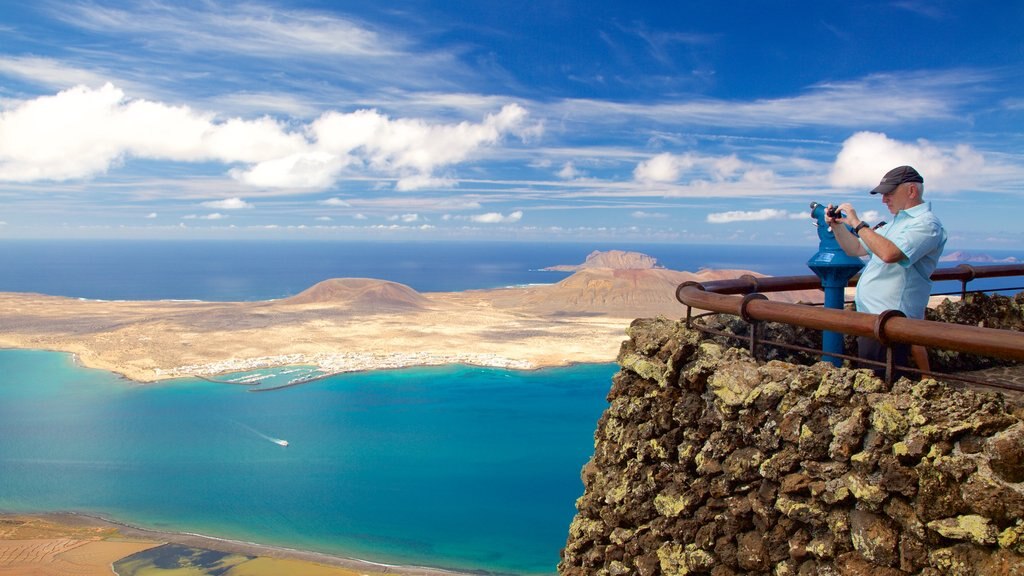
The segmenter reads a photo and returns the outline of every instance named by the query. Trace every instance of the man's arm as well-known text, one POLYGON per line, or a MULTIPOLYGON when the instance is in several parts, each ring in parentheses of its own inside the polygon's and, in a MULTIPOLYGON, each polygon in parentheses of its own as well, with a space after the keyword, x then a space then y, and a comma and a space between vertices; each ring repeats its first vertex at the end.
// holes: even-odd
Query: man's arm
POLYGON ((907 257, 898 246, 869 227, 863 227, 859 232, 860 242, 846 226, 838 225, 844 223, 855 229, 862 223, 853 207, 847 203, 843 203, 838 207, 845 217, 839 219, 826 219, 837 240, 844 251, 851 256, 862 256, 867 255, 869 251, 887 263, 898 263, 907 257), (867 251, 863 246, 867 245, 867 251))
POLYGON ((860 239, 867 245, 869 250, 883 261, 887 263, 897 263, 907 258, 906 256, 894 243, 878 233, 870 227, 865 227, 860 232, 860 239))

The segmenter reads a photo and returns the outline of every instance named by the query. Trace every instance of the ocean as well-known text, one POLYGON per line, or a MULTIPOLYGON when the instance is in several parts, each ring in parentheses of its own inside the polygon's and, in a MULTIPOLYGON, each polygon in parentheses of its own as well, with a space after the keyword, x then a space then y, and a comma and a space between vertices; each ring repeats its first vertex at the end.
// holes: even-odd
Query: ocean
MULTIPOLYGON (((524 372, 454 366, 345 374, 274 392, 252 393, 242 387, 185 379, 142 385, 77 365, 69 354, 0 349, 0 511, 78 511, 159 530, 182 531, 387 562, 513 574, 552 574, 582 489, 580 470, 593 451, 593 437, 616 366, 604 363, 524 372)), ((333 277, 373 277, 402 283, 424 293, 556 282, 568 274, 540 271, 545 266, 581 263, 591 250, 622 249, 647 253, 671 269, 734 268, 774 275, 809 274, 805 264, 817 247, 455 243, 197 242, 0 241, 0 291, 33 292, 91 299, 250 301, 286 297, 333 277)))
POLYGON ((101 371, 80 368, 64 353, 0 349, 0 511, 72 511, 110 518, 147 528, 192 533, 361 558, 379 562, 520 574, 553 573, 582 487, 578 474, 592 452, 592 437, 615 366, 606 364, 523 372, 456 366, 347 374, 273 392, 250 393, 245 388, 190 379, 140 386, 101 371))
POLYGON ((0 290, 109 300, 189 299, 213 301, 246 301, 276 299, 296 294, 322 280, 341 277, 382 279, 405 284, 420 292, 460 291, 560 281, 569 273, 539 270, 553 265, 582 263, 591 251, 616 249, 638 251, 657 258, 660 264, 670 269, 696 271, 702 268, 744 268, 770 275, 809 274, 805 263, 817 251, 817 247, 719 246, 661 244, 550 244, 497 242, 449 243, 313 242, 297 241, 193 242, 185 241, 0 241, 0 290))

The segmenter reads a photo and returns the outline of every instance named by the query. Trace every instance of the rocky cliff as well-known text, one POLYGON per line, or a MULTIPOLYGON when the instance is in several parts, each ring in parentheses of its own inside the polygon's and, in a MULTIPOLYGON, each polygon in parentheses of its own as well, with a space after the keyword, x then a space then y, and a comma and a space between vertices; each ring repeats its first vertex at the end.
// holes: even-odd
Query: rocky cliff
POLYGON ((1024 574, 1024 422, 1021 413, 996 394, 956 388, 931 380, 897 382, 891 389, 868 373, 818 363, 804 367, 779 361, 757 362, 744 350, 725 347, 674 321, 657 319, 634 321, 619 356, 621 371, 614 377, 607 408, 595 432, 595 453, 582 472, 585 488, 559 566, 560 575, 680 575, 684 574, 847 575, 969 575, 1024 574))
POLYGON ((648 255, 636 252, 618 250, 600 251, 594 250, 587 256, 584 263, 576 265, 559 265, 543 268, 546 271, 563 271, 570 272, 594 268, 603 268, 623 270, 642 269, 653 269, 664 268, 658 264, 656 259, 648 255))

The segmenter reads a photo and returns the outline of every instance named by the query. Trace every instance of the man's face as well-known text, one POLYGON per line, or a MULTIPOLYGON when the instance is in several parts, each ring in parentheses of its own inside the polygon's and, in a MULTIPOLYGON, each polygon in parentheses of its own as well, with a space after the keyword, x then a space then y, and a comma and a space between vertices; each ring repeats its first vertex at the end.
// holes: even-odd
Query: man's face
POLYGON ((896 214, 909 206, 909 197, 914 184, 910 183, 905 183, 900 185, 895 189, 888 193, 882 194, 882 200, 892 214, 896 214))

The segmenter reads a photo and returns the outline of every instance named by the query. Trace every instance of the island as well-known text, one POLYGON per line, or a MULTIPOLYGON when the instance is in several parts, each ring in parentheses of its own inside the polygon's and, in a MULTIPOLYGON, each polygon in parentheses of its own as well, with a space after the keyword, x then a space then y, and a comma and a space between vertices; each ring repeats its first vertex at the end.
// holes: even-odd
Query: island
MULTIPOLYGON (((742 270, 673 271, 659 266, 653 257, 637 253, 615 251, 593 254, 570 276, 555 284, 457 292, 420 293, 405 285, 379 279, 339 278, 325 280, 294 296, 272 301, 248 302, 159 301, 102 301, 26 293, 0 293, 0 347, 70 352, 86 367, 108 370, 140 383, 184 377, 211 377, 232 372, 297 365, 315 366, 324 374, 418 366, 460 364, 521 369, 614 361, 627 326, 637 317, 682 317, 686 310, 675 298, 675 289, 683 281, 707 281, 754 273, 742 270)), ((772 294, 778 300, 821 302, 820 291, 772 294)))

